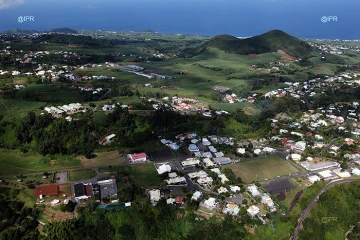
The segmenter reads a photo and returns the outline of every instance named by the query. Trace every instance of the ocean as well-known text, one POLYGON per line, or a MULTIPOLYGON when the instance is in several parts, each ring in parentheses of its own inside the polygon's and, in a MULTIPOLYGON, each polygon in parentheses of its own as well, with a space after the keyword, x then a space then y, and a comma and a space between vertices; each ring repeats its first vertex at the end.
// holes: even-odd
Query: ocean
POLYGON ((177 34, 178 33, 213 36, 220 34, 228 34, 238 37, 254 36, 273 29, 278 29, 300 38, 343 39, 360 39, 360 33, 357 29, 360 24, 360 15, 358 11, 360 7, 360 1, 356 0, 261 0, 145 0, 71 0, 24 0, 23 4, 15 5, 5 9, 0 9, 0 31, 19 28, 24 29, 47 30, 59 27, 67 27, 82 30, 133 30, 150 29, 157 32, 177 34), (33 21, 28 20, 21 22, 17 21, 19 16, 33 16, 33 21))

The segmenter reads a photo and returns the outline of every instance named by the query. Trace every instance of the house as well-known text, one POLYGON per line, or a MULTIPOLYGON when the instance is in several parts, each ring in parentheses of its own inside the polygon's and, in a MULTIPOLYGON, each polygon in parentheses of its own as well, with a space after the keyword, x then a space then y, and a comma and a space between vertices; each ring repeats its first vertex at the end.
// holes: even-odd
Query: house
POLYGON ((215 158, 213 159, 216 164, 220 165, 224 165, 229 164, 231 163, 231 159, 227 157, 218 157, 220 158, 215 158))
POLYGON ((205 158, 204 157, 203 162, 206 168, 207 166, 207 168, 215 166, 214 162, 212 162, 209 158, 205 158))
POLYGON ((220 181, 224 184, 230 180, 226 177, 226 175, 225 174, 221 174, 217 176, 222 180, 220 181))
POLYGON ((300 161, 302 157, 301 156, 300 154, 292 154, 290 155, 292 160, 296 161, 300 161))
POLYGON ((181 165, 184 167, 188 167, 198 165, 200 164, 200 161, 197 159, 192 158, 188 158, 187 160, 181 162, 181 165))
POLYGON ((264 194, 262 197, 261 202, 265 205, 271 208, 274 207, 274 203, 273 200, 268 196, 270 195, 264 194))
POLYGON ((352 177, 351 176, 351 175, 348 171, 344 170, 342 168, 338 168, 331 171, 334 173, 338 176, 342 178, 352 177))
POLYGON ((194 152, 198 152, 199 151, 198 147, 194 144, 190 144, 188 149, 190 150, 188 151, 194 152))
POLYGON ((45 196, 58 196, 59 194, 59 188, 57 184, 50 184, 48 185, 41 185, 35 188, 34 195, 35 199, 36 198, 40 197, 41 198, 45 196))
POLYGON ((255 149, 254 152, 254 154, 258 155, 261 154, 262 151, 259 149, 255 149))
POLYGON ((228 191, 225 187, 221 186, 218 190, 219 195, 220 194, 228 192, 228 191))
POLYGON ((214 180, 210 177, 204 177, 206 178, 201 178, 197 180, 197 184, 198 183, 201 185, 211 185, 213 181, 214 180))
POLYGON ((74 184, 74 195, 76 200, 87 199, 91 197, 92 195, 92 186, 90 185, 85 185, 82 183, 76 183, 78 184, 74 184))
POLYGON ((195 191, 197 192, 193 192, 195 193, 193 194, 191 199, 197 201, 199 200, 202 195, 202 192, 198 191, 195 191))
POLYGON ((248 191, 250 191, 250 193, 251 193, 253 197, 258 196, 261 194, 256 186, 254 184, 249 186, 248 187, 248 191))
POLYGON ((166 200, 167 204, 174 204, 175 202, 175 198, 170 198, 166 200))
POLYGON ((185 177, 173 177, 175 178, 170 178, 166 180, 167 184, 170 185, 186 184, 186 180, 185 177))
POLYGON ((150 200, 153 205, 157 205, 156 204, 161 198, 160 190, 158 189, 151 189, 153 190, 149 190, 149 193, 148 191, 150 198, 150 200))
POLYGON ((206 138, 202 138, 202 142, 204 146, 210 146, 211 145, 210 141, 206 138))
POLYGON ((211 197, 208 199, 203 201, 201 205, 201 206, 205 208, 212 209, 216 208, 218 205, 218 203, 217 203, 215 198, 211 198, 211 197))
POLYGON ((157 167, 155 164, 155 167, 159 175, 163 174, 167 172, 171 172, 172 168, 171 170, 171 166, 165 163, 157 167))
POLYGON ((209 148, 210 152, 215 153, 217 152, 217 149, 215 147, 211 146, 207 147, 209 148))
POLYGON ((130 154, 130 160, 133 162, 145 162, 147 157, 146 155, 147 154, 143 152, 141 153, 130 154))
POLYGON ((240 191, 240 187, 236 186, 230 185, 230 190, 235 193, 240 191))
POLYGON ((357 168, 352 168, 352 174, 358 176, 360 175, 360 170, 357 168))
POLYGON ((241 154, 245 154, 245 148, 237 148, 236 152, 237 150, 237 153, 241 154))
POLYGON ((224 157, 224 154, 221 152, 215 152, 214 154, 216 158, 224 157))
POLYGON ((314 175, 310 176, 309 175, 308 179, 312 184, 316 182, 321 180, 318 176, 314 175))
POLYGON ((208 175, 205 171, 201 170, 197 172, 188 173, 188 175, 191 179, 200 178, 204 178, 208 176, 208 175))
POLYGON ((240 208, 236 205, 232 203, 227 203, 225 207, 224 207, 222 212, 225 214, 233 215, 234 216, 238 215, 239 211, 240 213, 240 208))
POLYGON ((175 202, 178 204, 184 204, 184 197, 178 196, 175 198, 175 202))
POLYGON ((299 150, 304 151, 306 148, 306 142, 302 141, 299 141, 295 143, 295 148, 299 150))
POLYGON ((257 206, 253 205, 251 206, 247 209, 247 212, 253 217, 259 213, 260 211, 260 210, 257 206))

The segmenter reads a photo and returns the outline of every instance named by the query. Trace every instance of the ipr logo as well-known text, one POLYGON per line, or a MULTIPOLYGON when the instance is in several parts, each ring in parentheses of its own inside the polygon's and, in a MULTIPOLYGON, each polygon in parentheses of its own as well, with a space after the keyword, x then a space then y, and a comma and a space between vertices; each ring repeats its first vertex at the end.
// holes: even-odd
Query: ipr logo
POLYGON ((19 16, 18 18, 18 22, 21 23, 28 21, 34 21, 34 16, 19 16))
POLYGON ((338 21, 338 20, 337 16, 324 16, 321 18, 321 22, 324 23, 326 23, 332 21, 338 21))

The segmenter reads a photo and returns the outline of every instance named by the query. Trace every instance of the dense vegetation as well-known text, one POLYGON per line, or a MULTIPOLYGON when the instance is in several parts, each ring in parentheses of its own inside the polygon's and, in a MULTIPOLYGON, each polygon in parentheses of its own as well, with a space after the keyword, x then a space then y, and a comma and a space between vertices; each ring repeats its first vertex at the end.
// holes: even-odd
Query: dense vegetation
POLYGON ((93 38, 89 36, 79 36, 60 34, 45 34, 47 35, 42 35, 39 37, 33 40, 33 43, 40 43, 45 42, 52 43, 65 44, 69 44, 80 45, 90 47, 111 47, 117 45, 125 45, 126 43, 127 42, 121 40, 115 39, 99 39, 93 38))
POLYGON ((278 50, 282 50, 286 53, 292 56, 303 58, 311 56, 313 50, 310 45, 305 42, 301 40, 291 36, 282 31, 278 30, 273 30, 254 37, 243 39, 239 39, 235 37, 228 35, 220 35, 213 38, 201 46, 189 51, 196 55, 199 54, 209 47, 214 47, 227 52, 245 55, 250 54, 260 54, 272 52, 277 52, 278 50))
POLYGON ((53 28, 55 29, 51 29, 50 32, 65 33, 73 34, 77 34, 78 32, 78 31, 73 29, 67 28, 53 28))
POLYGON ((38 224, 37 219, 39 211, 35 208, 30 208, 24 207, 24 203, 16 200, 16 196, 19 194, 20 190, 11 190, 7 188, 0 188, 0 240, 33 240, 38 239, 39 235, 37 228, 38 224))

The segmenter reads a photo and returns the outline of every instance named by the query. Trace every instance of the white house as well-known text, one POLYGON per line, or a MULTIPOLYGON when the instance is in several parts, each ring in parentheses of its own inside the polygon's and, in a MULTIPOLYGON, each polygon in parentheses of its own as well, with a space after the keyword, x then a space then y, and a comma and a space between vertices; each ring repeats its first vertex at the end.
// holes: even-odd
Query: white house
POLYGON ((259 193, 258 188, 254 185, 250 185, 249 187, 248 185, 248 190, 249 190, 253 197, 258 196, 260 195, 260 191, 259 193))
POLYGON ((254 205, 250 206, 247 210, 247 211, 252 217, 256 215, 260 212, 260 210, 257 206, 254 205))
POLYGON ((266 194, 265 193, 262 197, 262 198, 261 202, 265 205, 271 208, 274 206, 274 203, 272 199, 266 194))

